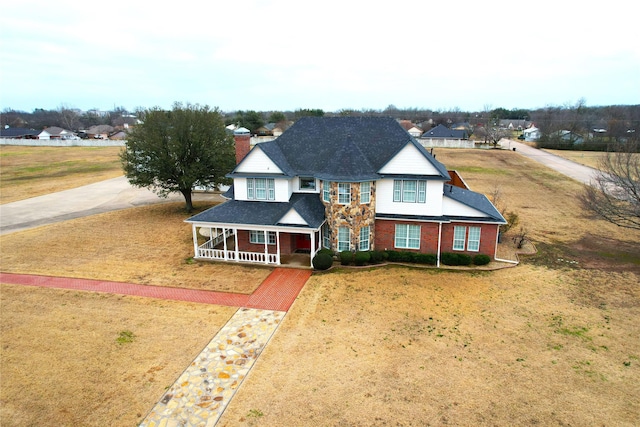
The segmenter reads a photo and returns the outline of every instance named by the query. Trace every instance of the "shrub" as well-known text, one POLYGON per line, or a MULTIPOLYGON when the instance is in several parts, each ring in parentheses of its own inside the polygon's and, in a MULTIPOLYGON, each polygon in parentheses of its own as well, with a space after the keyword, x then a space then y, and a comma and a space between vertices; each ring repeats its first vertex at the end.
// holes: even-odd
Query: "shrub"
POLYGON ((370 254, 370 262, 376 264, 382 263, 385 259, 385 253, 381 251, 371 251, 370 254))
POLYGON ((360 251, 355 253, 354 259, 355 265, 360 266, 364 265, 370 261, 371 257, 370 253, 368 251, 364 251, 360 252, 360 251))
POLYGON ((326 270, 332 266, 333 262, 333 257, 327 253, 319 251, 314 257, 312 261, 313 265, 316 270, 326 270))
POLYGON ((434 254, 424 254, 420 253, 415 255, 415 262, 419 264, 434 265, 438 264, 437 263, 437 256, 434 254))
POLYGON ((387 257, 390 262, 398 262, 400 259, 400 253, 401 252, 389 250, 391 251, 386 251, 387 257))
POLYGON ((330 255, 332 258, 334 255, 334 251, 330 250, 332 249, 325 248, 321 248, 317 253, 317 254, 322 253, 330 255))
POLYGON ((353 258, 353 253, 350 251, 343 251, 341 252, 340 253, 340 260, 342 265, 348 265, 352 262, 353 258))
POLYGON ((470 256, 466 254, 460 253, 442 253, 441 258, 442 263, 446 265, 455 266, 465 266, 470 265, 472 260, 470 256))
POLYGON ((473 257, 473 264, 478 266, 490 264, 491 258, 487 255, 481 254, 479 254, 473 257))

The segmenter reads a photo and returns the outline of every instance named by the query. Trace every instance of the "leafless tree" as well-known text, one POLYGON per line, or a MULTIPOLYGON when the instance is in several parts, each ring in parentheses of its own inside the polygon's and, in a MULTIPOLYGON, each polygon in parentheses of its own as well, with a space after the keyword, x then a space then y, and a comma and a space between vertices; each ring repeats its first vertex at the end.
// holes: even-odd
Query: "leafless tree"
POLYGON ((591 186, 587 186, 580 198, 584 208, 602 218, 621 227, 640 230, 640 156, 637 139, 621 144, 619 151, 609 153, 601 159, 597 173, 591 186))

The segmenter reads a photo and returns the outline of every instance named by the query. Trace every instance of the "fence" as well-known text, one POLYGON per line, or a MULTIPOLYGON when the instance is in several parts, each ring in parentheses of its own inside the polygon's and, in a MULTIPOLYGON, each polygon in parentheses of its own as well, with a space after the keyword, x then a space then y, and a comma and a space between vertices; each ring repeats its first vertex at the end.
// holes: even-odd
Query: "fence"
POLYGON ((480 148, 485 149, 492 148, 492 144, 470 140, 450 139, 441 139, 421 138, 417 138, 418 142, 425 148, 480 148))
POLYGON ((0 145, 23 146, 60 147, 71 147, 75 146, 82 147, 103 147, 118 146, 125 147, 126 141, 122 140, 98 140, 94 139, 66 140, 58 139, 50 140, 26 139, 0 138, 0 145))

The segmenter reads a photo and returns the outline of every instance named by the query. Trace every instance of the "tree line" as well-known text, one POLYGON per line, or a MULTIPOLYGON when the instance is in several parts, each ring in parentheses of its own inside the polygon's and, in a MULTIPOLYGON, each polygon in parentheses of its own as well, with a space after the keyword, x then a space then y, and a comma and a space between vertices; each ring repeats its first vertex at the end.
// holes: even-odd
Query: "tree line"
MULTIPOLYGON (((391 104, 383 109, 343 109, 331 112, 327 112, 321 109, 302 109, 283 111, 258 111, 254 110, 220 111, 225 125, 233 124, 247 128, 253 133, 266 124, 291 122, 305 116, 383 116, 410 121, 428 130, 428 126, 435 126, 442 124, 448 127, 454 124, 464 123, 472 130, 481 127, 486 129, 499 128, 501 120, 525 121, 534 124, 543 133, 543 141, 552 139, 559 131, 569 131, 575 134, 585 136, 597 130, 606 130, 607 137, 616 139, 628 137, 630 131, 640 131, 640 105, 587 106, 583 99, 572 105, 552 106, 530 110, 518 108, 509 109, 498 107, 485 106, 482 111, 464 111, 457 108, 446 110, 435 110, 419 108, 399 108, 391 104)), ((62 105, 58 109, 49 110, 38 108, 30 112, 20 111, 7 108, 0 115, 1 126, 25 127, 39 130, 53 125, 74 131, 90 128, 95 125, 105 124, 117 127, 122 125, 129 116, 139 117, 144 110, 140 109, 132 112, 123 107, 115 107, 112 111, 102 112, 92 110, 84 112, 62 105)))

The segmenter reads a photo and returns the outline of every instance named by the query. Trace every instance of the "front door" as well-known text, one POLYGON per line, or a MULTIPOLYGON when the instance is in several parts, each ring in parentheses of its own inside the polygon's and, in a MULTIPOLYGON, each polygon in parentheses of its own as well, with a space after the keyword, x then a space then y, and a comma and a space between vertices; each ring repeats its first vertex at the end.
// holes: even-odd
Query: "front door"
POLYGON ((310 235, 304 234, 299 234, 297 235, 296 244, 296 248, 297 250, 310 251, 311 249, 311 242, 310 235))

